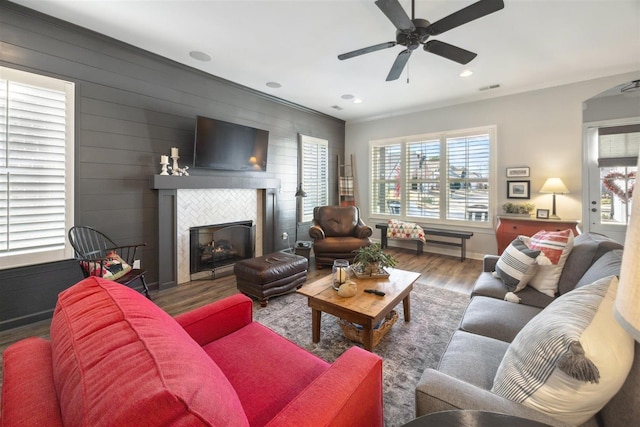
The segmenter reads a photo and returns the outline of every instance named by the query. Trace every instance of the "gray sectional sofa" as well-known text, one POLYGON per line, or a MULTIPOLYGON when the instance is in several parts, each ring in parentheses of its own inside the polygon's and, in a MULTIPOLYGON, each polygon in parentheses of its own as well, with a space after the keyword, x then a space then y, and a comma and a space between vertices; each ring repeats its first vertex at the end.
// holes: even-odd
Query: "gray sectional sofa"
MULTIPOLYGON (((466 409, 493 411, 535 420, 554 426, 566 426, 567 424, 529 407, 504 398, 491 391, 496 373, 510 344, 521 329, 555 299, 528 287, 518 293, 521 299, 520 305, 503 300, 508 291, 502 281, 492 275, 499 256, 487 255, 484 259, 483 271, 474 286, 472 297, 457 331, 453 335, 437 369, 427 369, 423 374, 416 388, 416 412, 417 416, 445 410, 466 409)), ((606 276, 619 275, 622 256, 622 246, 606 237, 595 233, 586 233, 575 237, 573 248, 564 266, 559 283, 558 297, 606 276)), ((640 345, 635 342, 635 355, 630 372, 622 388, 596 416, 588 420, 583 426, 623 426, 638 425, 640 418, 640 345)))

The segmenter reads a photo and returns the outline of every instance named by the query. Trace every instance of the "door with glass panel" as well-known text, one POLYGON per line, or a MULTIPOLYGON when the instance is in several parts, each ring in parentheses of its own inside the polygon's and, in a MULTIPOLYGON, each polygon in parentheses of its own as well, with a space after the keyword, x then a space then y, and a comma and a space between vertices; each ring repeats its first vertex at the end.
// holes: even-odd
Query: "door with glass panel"
POLYGON ((588 198, 585 216, 589 222, 587 226, 589 231, 601 233, 623 243, 627 224, 629 219, 633 201, 633 192, 636 180, 638 157, 640 150, 640 121, 634 122, 628 121, 607 122, 587 124, 586 132, 588 153, 587 162, 588 188, 586 192, 588 198))

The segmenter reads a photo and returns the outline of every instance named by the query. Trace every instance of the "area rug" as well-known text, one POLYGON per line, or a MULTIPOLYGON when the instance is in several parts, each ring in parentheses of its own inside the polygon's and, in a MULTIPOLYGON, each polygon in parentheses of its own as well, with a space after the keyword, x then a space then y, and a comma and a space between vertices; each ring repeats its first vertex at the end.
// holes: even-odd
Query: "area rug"
MULTIPOLYGON (((452 334, 457 328, 469 300, 468 295, 431 286, 417 282, 411 295, 411 320, 408 324, 404 321, 401 303, 396 309, 399 315, 398 321, 374 349, 375 353, 383 358, 383 383, 385 426, 390 427, 400 426, 415 418, 415 387, 425 369, 436 367, 452 334)), ((354 345, 360 345, 345 338, 334 316, 324 313, 322 314, 320 343, 312 344, 311 331, 311 309, 307 306, 307 297, 297 294, 290 294, 282 297, 271 299, 267 307, 254 309, 254 319, 323 359, 331 363, 347 349, 354 345)))

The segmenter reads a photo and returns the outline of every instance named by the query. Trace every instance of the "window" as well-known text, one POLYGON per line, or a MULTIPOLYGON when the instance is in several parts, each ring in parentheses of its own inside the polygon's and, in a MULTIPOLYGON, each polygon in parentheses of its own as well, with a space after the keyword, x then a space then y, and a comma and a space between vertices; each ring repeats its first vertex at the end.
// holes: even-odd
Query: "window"
POLYGON ((478 129, 370 142, 371 186, 371 214, 392 218, 405 219, 417 222, 432 222, 458 224, 466 222, 481 226, 490 226, 489 212, 493 211, 494 198, 490 190, 494 179, 492 155, 495 136, 495 127, 478 129))
POLYGON ((598 128, 598 167, 600 171, 600 206, 602 223, 626 225, 629 219, 631 210, 633 190, 636 179, 638 155, 640 151, 640 124, 603 127, 598 128))
POLYGON ((310 222, 313 218, 313 207, 329 205, 328 168, 328 142, 329 141, 300 134, 301 157, 300 164, 300 172, 302 187, 306 193, 306 197, 301 198, 302 209, 300 210, 299 217, 299 222, 310 222))
POLYGON ((0 259, 2 268, 6 268, 72 258, 73 253, 66 239, 66 231, 73 223, 74 140, 73 135, 74 84, 56 79, 0 67, 0 259))

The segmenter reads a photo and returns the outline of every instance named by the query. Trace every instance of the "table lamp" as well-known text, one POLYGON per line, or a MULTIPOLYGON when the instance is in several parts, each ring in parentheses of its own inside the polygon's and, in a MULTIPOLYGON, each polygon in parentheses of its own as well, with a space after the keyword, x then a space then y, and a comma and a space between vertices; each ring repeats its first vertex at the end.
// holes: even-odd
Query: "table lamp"
POLYGON ((548 178, 542 187, 539 191, 541 193, 553 193, 552 212, 551 219, 560 219, 556 213, 556 194, 566 194, 570 192, 566 186, 560 178, 548 178))
POLYGON ((628 331, 636 341, 640 342, 640 232, 640 204, 632 206, 630 221, 627 226, 621 271, 619 278, 619 284, 615 303, 614 316, 624 329, 628 331))

